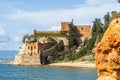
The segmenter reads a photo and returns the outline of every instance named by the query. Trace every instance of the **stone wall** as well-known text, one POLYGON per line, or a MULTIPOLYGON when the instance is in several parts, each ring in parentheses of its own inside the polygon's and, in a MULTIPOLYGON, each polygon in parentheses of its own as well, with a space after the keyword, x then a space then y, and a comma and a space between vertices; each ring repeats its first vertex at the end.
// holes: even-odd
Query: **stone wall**
POLYGON ((48 34, 59 34, 61 32, 57 31, 40 31, 34 30, 34 33, 32 34, 45 34, 43 33, 48 34))
POLYGON ((39 55, 33 56, 31 56, 27 54, 19 54, 15 56, 15 59, 13 64, 16 65, 20 65, 33 66, 37 66, 41 65, 40 60, 40 59, 39 55))
POLYGON ((91 30, 90 32, 91 28, 90 25, 78 25, 77 27, 78 31, 78 35, 79 34, 81 35, 77 37, 81 37, 83 39, 92 37, 91 36, 91 30))
POLYGON ((69 24, 71 24, 71 22, 61 22, 61 31, 68 31, 69 29, 69 24))
MULTIPOLYGON (((86 38, 90 38, 91 36, 91 29, 90 25, 75 25, 77 29, 76 33, 77 31, 77 37, 80 38, 85 39, 86 38)), ((71 24, 71 22, 61 22, 61 31, 68 31, 69 29, 69 24, 71 24)))
POLYGON ((68 44, 68 39, 64 37, 53 37, 53 39, 54 39, 59 43, 62 39, 64 44, 66 47, 68 44))

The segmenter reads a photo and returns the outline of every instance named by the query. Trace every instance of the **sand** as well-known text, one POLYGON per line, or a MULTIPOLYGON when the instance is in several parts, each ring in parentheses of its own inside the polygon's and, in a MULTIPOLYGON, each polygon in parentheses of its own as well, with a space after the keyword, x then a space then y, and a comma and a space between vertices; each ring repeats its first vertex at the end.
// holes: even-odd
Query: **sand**
POLYGON ((85 68, 96 68, 95 63, 85 62, 62 62, 60 63, 53 63, 48 65, 50 66, 54 66, 67 67, 72 67, 85 68))

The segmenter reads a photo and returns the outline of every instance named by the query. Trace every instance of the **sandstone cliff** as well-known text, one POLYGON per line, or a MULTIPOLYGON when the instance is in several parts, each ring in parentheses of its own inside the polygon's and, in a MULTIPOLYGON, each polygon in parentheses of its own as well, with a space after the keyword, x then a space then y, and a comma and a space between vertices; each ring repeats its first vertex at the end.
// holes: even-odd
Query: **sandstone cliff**
POLYGON ((94 48, 95 56, 96 66, 98 70, 98 80, 120 80, 120 18, 113 20, 110 24, 108 28, 104 34, 104 35, 101 41, 97 44, 95 50, 94 48))

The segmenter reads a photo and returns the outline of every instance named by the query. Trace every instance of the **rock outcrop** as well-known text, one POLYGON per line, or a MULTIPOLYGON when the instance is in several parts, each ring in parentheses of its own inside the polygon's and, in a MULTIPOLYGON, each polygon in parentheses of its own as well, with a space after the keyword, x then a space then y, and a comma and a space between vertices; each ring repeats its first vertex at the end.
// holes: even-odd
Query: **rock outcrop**
POLYGON ((120 18, 113 20, 110 24, 108 28, 104 34, 104 35, 101 41, 97 44, 95 50, 94 48, 95 56, 96 66, 98 70, 98 79, 96 80, 120 80, 120 18))

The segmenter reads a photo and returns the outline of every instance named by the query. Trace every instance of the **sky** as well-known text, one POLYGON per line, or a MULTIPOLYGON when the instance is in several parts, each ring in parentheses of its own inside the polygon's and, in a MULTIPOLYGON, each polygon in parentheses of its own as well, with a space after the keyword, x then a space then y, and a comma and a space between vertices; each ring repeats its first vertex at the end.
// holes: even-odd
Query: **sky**
POLYGON ((104 14, 108 13, 106 12, 116 11, 120 11, 120 4, 116 2, 118 1, 116 0, 0 0, 0 50, 18 50, 19 48, 22 44, 22 37, 27 34, 32 34, 34 29, 41 31, 59 31, 60 29, 60 23, 66 21, 64 22, 69 22, 73 19, 74 20, 74 24, 79 25, 92 25, 92 20, 93 22, 95 18, 99 18, 103 19, 104 14))

